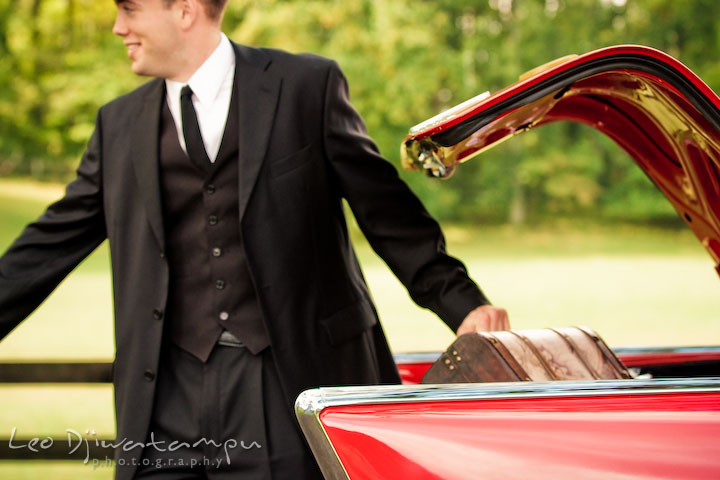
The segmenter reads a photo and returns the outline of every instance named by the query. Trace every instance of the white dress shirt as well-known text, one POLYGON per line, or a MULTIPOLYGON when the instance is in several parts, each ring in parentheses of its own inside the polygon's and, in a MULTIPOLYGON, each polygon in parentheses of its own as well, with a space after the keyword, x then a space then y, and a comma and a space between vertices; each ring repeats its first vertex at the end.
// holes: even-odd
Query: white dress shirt
MULTIPOLYGON (((203 64, 192 76, 187 83, 193 91, 192 99, 206 151, 211 162, 215 162, 221 143, 227 119, 231 98, 235 69, 235 54, 229 39, 221 33, 222 38, 218 46, 203 64)), ((166 80, 166 100, 171 113, 174 119, 181 147, 187 153, 181 120, 180 99, 180 92, 184 84, 180 82, 166 80)))

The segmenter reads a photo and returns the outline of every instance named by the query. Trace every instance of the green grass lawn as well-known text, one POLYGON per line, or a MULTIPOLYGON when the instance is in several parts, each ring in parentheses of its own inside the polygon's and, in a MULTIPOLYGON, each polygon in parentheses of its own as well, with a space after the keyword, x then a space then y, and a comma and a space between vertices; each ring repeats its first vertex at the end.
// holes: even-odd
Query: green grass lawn
MULTIPOLYGON (((720 284, 710 259, 690 231, 621 226, 603 227, 593 224, 559 224, 551 228, 471 227, 446 226, 449 250, 464 260, 472 275, 495 304, 508 308, 514 328, 529 328, 585 324, 597 330, 611 346, 659 345, 720 345, 720 284)), ((40 359, 110 360, 113 355, 113 340, 108 250, 105 244, 82 264, 28 320, 0 344, 0 361, 40 359)), ((113 435, 112 389, 108 386, 40 387, 3 386, 0 401, 0 437, 7 437, 14 426, 23 437, 52 435, 62 439, 66 428, 82 431, 93 428, 101 435, 113 435)), ((357 249, 393 351, 442 351, 454 336, 434 315, 415 306, 399 283, 363 241, 357 241, 357 249)), ((0 250, 4 250, 27 222, 42 212, 44 205, 62 193, 61 188, 0 179, 0 250)), ((13 462, 0 466, 0 478, 111 478, 112 469, 71 464, 38 462, 31 465, 13 462)))

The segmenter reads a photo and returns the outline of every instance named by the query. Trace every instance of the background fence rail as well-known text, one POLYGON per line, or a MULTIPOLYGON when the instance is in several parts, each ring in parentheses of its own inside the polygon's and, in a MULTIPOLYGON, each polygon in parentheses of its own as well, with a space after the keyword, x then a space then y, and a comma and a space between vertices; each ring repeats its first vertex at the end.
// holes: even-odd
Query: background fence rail
MULTIPOLYGON (((0 460, 76 460, 95 459, 104 462, 113 457, 113 447, 114 439, 91 436, 80 438, 74 433, 69 433, 62 440, 44 436, 30 438, 0 437, 0 460)), ((0 384, 68 384, 111 383, 113 364, 108 362, 100 363, 81 362, 67 363, 50 363, 28 362, 26 363, 0 363, 0 384)))

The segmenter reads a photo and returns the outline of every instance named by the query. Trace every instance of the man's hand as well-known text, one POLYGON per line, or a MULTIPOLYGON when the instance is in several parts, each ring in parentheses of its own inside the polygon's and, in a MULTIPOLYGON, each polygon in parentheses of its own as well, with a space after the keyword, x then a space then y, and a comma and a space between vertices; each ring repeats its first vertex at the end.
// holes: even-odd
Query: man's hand
POLYGON ((462 322, 457 331, 457 337, 469 333, 474 333, 478 331, 485 331, 506 330, 510 329, 510 325, 508 315, 506 310, 501 308, 495 307, 491 305, 482 305, 471 311, 462 322))

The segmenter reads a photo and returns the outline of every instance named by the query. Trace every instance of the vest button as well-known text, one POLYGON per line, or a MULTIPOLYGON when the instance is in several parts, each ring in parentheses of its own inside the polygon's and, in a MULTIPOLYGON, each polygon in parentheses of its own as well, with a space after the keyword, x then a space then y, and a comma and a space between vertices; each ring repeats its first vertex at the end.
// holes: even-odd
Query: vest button
POLYGON ((229 318, 229 314, 225 311, 224 311, 219 314, 219 319, 222 321, 227 321, 229 318))
POLYGON ((210 225, 216 225, 218 222, 218 217, 215 215, 210 215, 208 219, 210 225))
POLYGON ((148 381, 153 381, 155 378, 155 374, 150 370, 146 370, 144 373, 144 378, 148 381))
POLYGON ((206 193, 210 194, 211 195, 215 193, 216 189, 216 187, 212 184, 208 184, 206 187, 206 193))
POLYGON ((162 320, 163 316, 163 311, 159 309, 154 309, 153 312, 153 318, 156 320, 162 320))
POLYGON ((221 290, 225 288, 225 282, 222 280, 217 280, 215 285, 218 290, 221 290))
POLYGON ((216 247, 212 249, 212 256, 215 257, 219 257, 222 255, 222 251, 220 248, 216 247))

